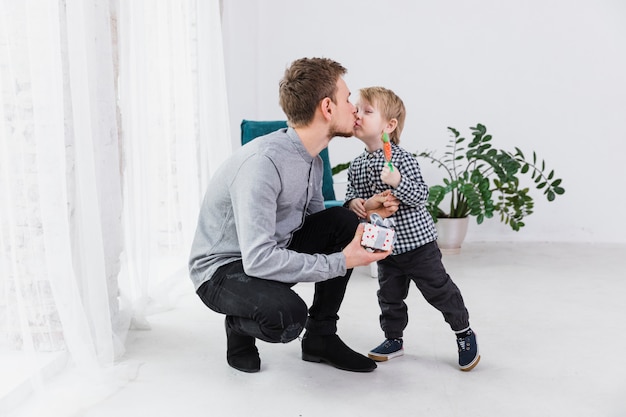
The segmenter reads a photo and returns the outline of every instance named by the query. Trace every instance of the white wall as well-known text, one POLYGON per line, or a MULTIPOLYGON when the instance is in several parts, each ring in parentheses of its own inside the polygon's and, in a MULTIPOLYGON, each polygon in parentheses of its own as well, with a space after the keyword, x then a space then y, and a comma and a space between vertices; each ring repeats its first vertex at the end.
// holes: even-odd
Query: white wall
MULTIPOLYGON (((469 241, 493 240, 626 242, 626 221, 622 215, 626 202, 626 170, 621 152, 626 152, 626 3, 621 0, 551 0, 503 1, 491 0, 434 2, 419 0, 319 0, 307 2, 288 0, 241 0, 224 2, 223 26, 230 113, 234 147, 237 143, 240 119, 285 119, 278 103, 278 82, 286 66, 295 59, 306 56, 322 56, 336 59, 349 69, 346 80, 354 95, 363 86, 382 85, 392 89, 402 97, 409 111, 401 145, 410 150, 441 149, 448 138, 447 125, 464 130, 480 121, 493 133, 496 146, 507 149, 517 146, 528 154, 535 150, 562 179, 566 194, 551 204, 537 196, 535 213, 526 219, 527 226, 517 233, 493 219, 483 225, 470 224, 469 241)), ((362 149, 359 140, 335 138, 330 146, 332 164, 350 160, 362 149)), ((429 164, 421 164, 427 183, 438 181, 441 174, 429 164)))

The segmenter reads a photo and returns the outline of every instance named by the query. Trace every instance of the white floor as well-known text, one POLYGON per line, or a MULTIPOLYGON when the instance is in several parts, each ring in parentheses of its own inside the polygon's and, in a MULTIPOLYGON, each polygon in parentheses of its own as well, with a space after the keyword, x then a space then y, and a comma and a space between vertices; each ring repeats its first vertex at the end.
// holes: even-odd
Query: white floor
MULTIPOLYGON (((363 374, 340 371, 329 366, 301 361, 299 341, 280 346, 258 342, 262 363, 261 373, 247 374, 236 371, 226 365, 223 317, 205 308, 191 291, 180 298, 177 309, 149 317, 153 330, 133 333, 124 360, 112 372, 118 376, 116 390, 99 390, 98 383, 76 385, 66 374, 54 379, 42 392, 7 414, 11 417, 66 416, 95 417, 160 416, 270 416, 274 417, 349 416, 496 416, 500 417, 535 416, 626 417, 626 245, 559 244, 547 243, 467 243, 460 255, 447 255, 443 262, 464 296, 479 343, 483 360, 468 374, 457 369, 455 339, 440 314, 427 304, 413 286, 408 297, 410 322, 405 334, 405 356, 380 364, 375 372, 363 374)), ((339 334, 351 347, 364 353, 384 339, 378 326, 377 283, 366 268, 358 268, 350 282, 340 315, 339 334)), ((300 283, 295 289, 310 301, 313 285, 300 283)))

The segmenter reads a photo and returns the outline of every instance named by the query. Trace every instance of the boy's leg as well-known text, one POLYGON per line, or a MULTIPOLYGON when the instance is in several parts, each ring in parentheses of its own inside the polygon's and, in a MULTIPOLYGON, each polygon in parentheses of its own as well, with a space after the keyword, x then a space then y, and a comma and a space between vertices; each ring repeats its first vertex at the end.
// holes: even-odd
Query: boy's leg
POLYGON ((383 331, 386 339, 399 339, 403 337, 403 332, 408 323, 408 309, 405 300, 408 295, 410 281, 405 272, 401 270, 395 260, 395 256, 391 256, 379 262, 379 290, 377 291, 378 301, 381 311, 379 318, 381 328, 383 331))
POLYGON ((409 275, 428 302, 443 314, 445 320, 450 326, 453 331, 457 332, 469 328, 469 314, 464 303, 463 298, 459 289, 447 273, 441 259, 441 253, 435 241, 431 242, 410 252, 396 256, 398 262, 409 275))
POLYGON ((468 371, 474 368, 480 359, 475 333, 469 327, 469 315, 459 289, 446 272, 441 260, 441 253, 435 241, 406 254, 399 255, 407 270, 411 272, 411 277, 428 302, 443 314, 444 318, 456 335, 459 358, 459 365, 462 371, 468 371))
POLYGON ((404 301, 408 294, 409 281, 406 274, 397 265, 394 261, 394 256, 390 256, 378 262, 378 273, 379 289, 377 293, 378 300, 381 311, 379 318, 381 327, 385 335, 385 339, 381 344, 374 348, 368 353, 368 357, 376 361, 385 361, 403 355, 403 332, 408 322, 408 311, 407 306, 404 301))

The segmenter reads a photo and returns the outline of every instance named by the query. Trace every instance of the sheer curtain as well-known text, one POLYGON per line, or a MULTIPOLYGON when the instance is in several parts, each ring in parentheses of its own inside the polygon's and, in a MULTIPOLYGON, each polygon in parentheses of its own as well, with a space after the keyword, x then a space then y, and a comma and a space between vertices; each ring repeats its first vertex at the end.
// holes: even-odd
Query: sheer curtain
POLYGON ((172 308, 176 295, 190 286, 186 273, 186 263, 200 200, 211 173, 231 150, 224 76, 219 4, 217 0, 58 0, 0 0, 0 355, 10 351, 33 352, 66 351, 75 368, 96 372, 114 365, 123 352, 126 333, 131 327, 149 329, 149 313, 157 308, 172 308))
POLYGON ((179 261, 188 254, 197 218, 197 210, 211 172, 229 152, 230 140, 222 57, 218 2, 213 1, 159 2, 147 1, 121 2, 119 14, 120 54, 120 103, 123 131, 123 154, 128 164, 124 178, 124 193, 126 226, 125 243, 128 278, 121 281, 123 295, 130 297, 134 307, 133 324, 145 327, 144 314, 152 308, 167 307, 173 295, 171 278, 177 279, 181 269, 187 266, 179 261))

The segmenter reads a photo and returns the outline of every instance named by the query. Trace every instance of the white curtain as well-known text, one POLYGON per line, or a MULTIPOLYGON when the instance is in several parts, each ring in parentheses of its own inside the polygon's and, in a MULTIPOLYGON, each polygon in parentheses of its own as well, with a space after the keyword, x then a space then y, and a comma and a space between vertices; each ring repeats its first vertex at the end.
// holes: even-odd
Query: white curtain
POLYGON ((120 103, 123 131, 123 152, 128 164, 124 177, 124 193, 126 226, 125 243, 128 278, 121 281, 123 294, 131 298, 135 307, 133 324, 144 326, 143 316, 149 306, 167 307, 176 291, 172 291, 170 278, 178 279, 180 269, 187 266, 179 261, 188 255, 197 217, 197 210, 211 172, 229 152, 230 140, 223 68, 218 2, 201 1, 146 1, 122 2, 120 6, 120 103))
POLYGON ((0 0, 0 355, 9 351, 36 352, 65 351, 77 369, 97 371, 114 365, 123 352, 126 333, 131 327, 149 329, 149 312, 173 307, 176 295, 191 285, 186 275, 186 264, 200 201, 211 173, 231 150, 221 38, 219 1, 215 0, 0 0))

